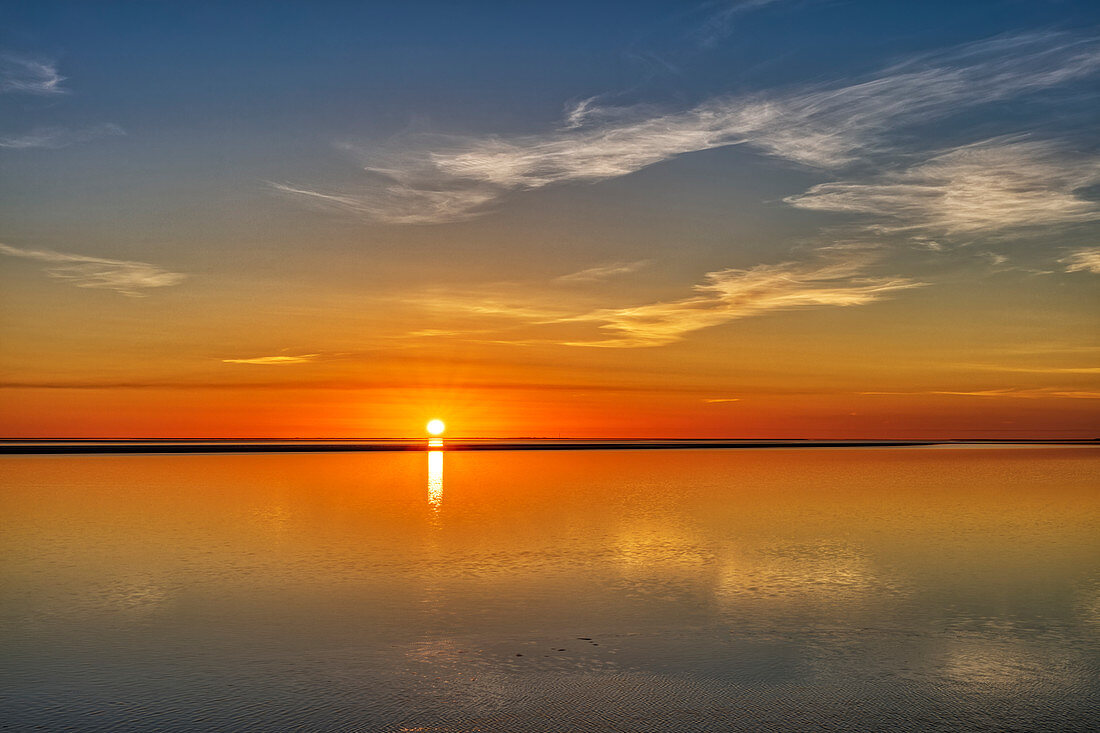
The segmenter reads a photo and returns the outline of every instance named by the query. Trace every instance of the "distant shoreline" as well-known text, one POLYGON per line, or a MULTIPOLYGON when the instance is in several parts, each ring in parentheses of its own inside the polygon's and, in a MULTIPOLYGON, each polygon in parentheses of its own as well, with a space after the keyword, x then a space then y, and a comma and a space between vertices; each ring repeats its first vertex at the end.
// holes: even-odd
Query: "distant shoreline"
POLYGON ((10 440, 0 442, 0 455, 131 454, 294 453, 427 451, 572 450, 637 450, 716 449, 817 448, 851 448, 989 445, 1065 445, 1098 446, 1100 442, 1094 439, 1021 439, 895 440, 791 440, 665 439, 643 440, 563 440, 559 439, 475 440, 466 439, 444 440, 439 444, 429 444, 429 440, 357 441, 308 441, 180 439, 163 441, 142 440, 124 441, 80 440, 10 440))

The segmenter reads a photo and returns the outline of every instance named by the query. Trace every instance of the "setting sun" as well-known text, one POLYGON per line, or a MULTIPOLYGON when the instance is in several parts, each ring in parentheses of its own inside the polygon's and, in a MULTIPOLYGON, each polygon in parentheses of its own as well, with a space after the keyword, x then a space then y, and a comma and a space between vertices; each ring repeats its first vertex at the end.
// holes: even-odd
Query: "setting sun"
POLYGON ((427 432, 432 435, 441 435, 445 430, 445 426, 444 422, 438 419, 433 419, 427 423, 426 428, 427 432))

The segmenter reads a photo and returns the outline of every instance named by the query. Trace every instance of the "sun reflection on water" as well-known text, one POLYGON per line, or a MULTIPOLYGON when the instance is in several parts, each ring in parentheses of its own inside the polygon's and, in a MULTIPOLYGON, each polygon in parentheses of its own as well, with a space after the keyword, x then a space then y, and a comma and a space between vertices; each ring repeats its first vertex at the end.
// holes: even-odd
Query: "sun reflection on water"
MULTIPOLYGON (((438 512, 441 508, 443 496, 443 450, 429 450, 428 455, 428 501, 433 511, 438 512)), ((429 441, 429 445, 442 445, 442 441, 438 440, 429 441)))

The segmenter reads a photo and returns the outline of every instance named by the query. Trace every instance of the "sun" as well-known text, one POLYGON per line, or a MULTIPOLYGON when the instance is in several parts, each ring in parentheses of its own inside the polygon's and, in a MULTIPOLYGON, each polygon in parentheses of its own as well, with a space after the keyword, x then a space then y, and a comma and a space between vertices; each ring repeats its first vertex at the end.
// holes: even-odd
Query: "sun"
POLYGON ((426 428, 427 432, 432 435, 440 435, 444 432, 446 427, 443 421, 438 419, 432 419, 427 423, 426 428))

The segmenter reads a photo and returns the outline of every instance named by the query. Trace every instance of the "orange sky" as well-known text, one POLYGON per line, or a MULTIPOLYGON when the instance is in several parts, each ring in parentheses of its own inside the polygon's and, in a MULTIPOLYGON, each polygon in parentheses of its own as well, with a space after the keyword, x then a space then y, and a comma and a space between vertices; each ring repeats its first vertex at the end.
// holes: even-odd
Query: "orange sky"
MULTIPOLYGON (((198 32, 186 58, 140 23, 106 26, 96 17, 28 13, 25 37, 57 38, 66 54, 0 49, 0 385, 0 437, 232 437, 369 438, 419 436, 427 419, 440 416, 459 436, 900 438, 919 437, 1094 437, 1100 434, 1100 200, 1094 125, 1100 45, 1074 26, 1007 15, 946 33, 941 22, 882 47, 896 26, 844 39, 823 34, 808 8, 781 21, 762 2, 743 9, 762 23, 751 39, 732 27, 709 47, 682 47, 692 35, 644 36, 664 53, 678 47, 673 77, 621 70, 623 41, 566 20, 553 38, 533 35, 527 23, 482 40, 484 56, 438 28, 429 47, 449 50, 444 64, 425 48, 418 20, 395 10, 374 43, 327 44, 348 30, 322 18, 318 37, 268 36, 246 23, 225 38, 198 32), (775 59, 750 44, 770 38, 791 53, 775 59), (308 71, 283 50, 291 40, 309 51, 308 71), (608 63, 569 55, 571 38, 608 63), (522 53, 504 39, 525 39, 522 53)), ((646 22, 655 34, 673 21, 652 8, 646 22)), ((188 26, 183 15, 162 28, 188 26)))

